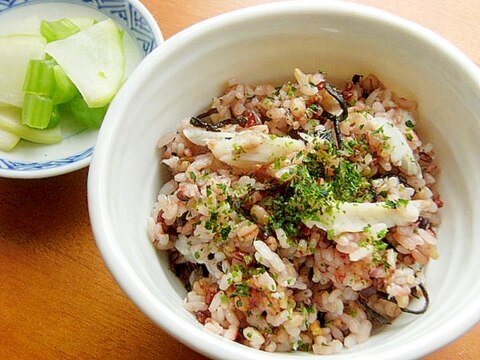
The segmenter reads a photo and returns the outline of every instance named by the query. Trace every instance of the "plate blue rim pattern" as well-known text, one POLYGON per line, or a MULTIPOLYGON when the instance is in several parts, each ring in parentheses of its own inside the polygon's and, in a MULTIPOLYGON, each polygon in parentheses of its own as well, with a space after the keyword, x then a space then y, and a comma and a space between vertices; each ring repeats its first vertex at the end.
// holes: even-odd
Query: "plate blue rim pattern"
POLYGON ((25 171, 50 169, 68 164, 74 163, 87 158, 92 155, 93 151, 93 147, 80 153, 66 158, 39 163, 29 163, 12 161, 0 158, 0 169, 9 170, 25 171))
MULTIPOLYGON (((148 55, 158 44, 153 30, 143 15, 133 6, 128 1, 120 0, 61 0, 60 2, 74 4, 84 5, 97 10, 112 18, 125 28, 134 39, 139 46, 144 55, 148 55)), ((23 171, 34 171, 50 169, 73 164, 86 159, 92 155, 94 147, 92 147, 77 154, 67 157, 45 162, 18 162, 0 158, 0 170, 23 171)), ((42 2, 58 3, 59 1, 31 0, 0 0, 0 13, 19 7, 42 2)))

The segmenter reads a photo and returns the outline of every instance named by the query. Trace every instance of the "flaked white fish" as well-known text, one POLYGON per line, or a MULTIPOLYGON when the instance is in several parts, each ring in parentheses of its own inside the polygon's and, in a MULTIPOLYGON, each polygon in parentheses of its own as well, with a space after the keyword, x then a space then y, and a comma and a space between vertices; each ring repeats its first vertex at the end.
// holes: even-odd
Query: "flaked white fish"
POLYGON ((390 155, 390 160, 392 164, 401 168, 406 174, 418 177, 422 177, 421 169, 417 161, 414 156, 413 151, 408 144, 407 140, 402 132, 387 118, 379 116, 374 117, 368 114, 367 116, 367 120, 372 126, 375 129, 383 136, 384 147, 390 155))
POLYGON ((402 226, 416 221, 418 218, 422 209, 428 208, 430 202, 423 200, 411 200, 405 205, 399 205, 395 208, 388 206, 385 202, 369 203, 341 203, 330 212, 319 215, 318 219, 304 221, 305 225, 310 228, 315 226, 326 231, 333 231, 335 235, 344 232, 361 232, 367 227, 383 224, 388 228, 396 226, 402 226))
POLYGON ((237 132, 214 132, 196 128, 187 128, 182 131, 186 138, 198 145, 207 146, 212 152, 215 158, 229 165, 240 168, 245 168, 257 165, 263 165, 273 163, 276 159, 281 158, 305 149, 305 145, 302 141, 293 139, 289 137, 282 137, 269 134, 256 130, 244 130, 237 132))

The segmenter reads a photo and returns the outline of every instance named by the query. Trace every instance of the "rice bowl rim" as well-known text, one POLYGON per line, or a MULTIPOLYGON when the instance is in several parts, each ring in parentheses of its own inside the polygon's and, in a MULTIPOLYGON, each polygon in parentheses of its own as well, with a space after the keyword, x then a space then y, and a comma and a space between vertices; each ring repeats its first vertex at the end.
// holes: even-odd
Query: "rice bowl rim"
MULTIPOLYGON (((244 22, 285 15, 301 15, 308 11, 310 15, 319 14, 328 14, 344 16, 355 16, 367 22, 379 24, 412 39, 413 42, 427 45, 458 66, 480 87, 480 72, 476 65, 461 51, 439 35, 422 26, 393 14, 363 5, 333 1, 316 2, 312 0, 302 1, 270 3, 237 10, 210 18, 191 26, 172 36, 146 57, 129 78, 112 103, 100 131, 91 164, 88 179, 88 203, 93 232, 100 252, 108 268, 125 293, 147 316, 168 333, 194 349, 211 357, 230 357, 250 359, 270 359, 289 356, 293 354, 270 353, 253 349, 241 344, 220 338, 181 318, 171 311, 152 294, 137 275, 115 242, 115 236, 106 206, 109 184, 108 167, 110 150, 114 147, 115 135, 121 128, 121 121, 117 121, 129 107, 129 103, 135 101, 134 95, 142 92, 142 84, 148 81, 164 61, 189 44, 214 33, 221 34, 223 29, 244 22)), ((451 342, 465 332, 480 320, 480 303, 470 302, 461 314, 448 319, 448 326, 432 329, 430 333, 422 337, 396 347, 394 352, 388 352, 389 359, 403 359, 423 356, 451 342)), ((368 355, 376 355, 371 348, 360 354, 353 352, 345 355, 351 358, 368 355)), ((478 286, 474 290, 480 293, 478 286)), ((341 353, 335 356, 342 357, 341 353)), ((388 355, 383 353, 382 358, 388 355)))

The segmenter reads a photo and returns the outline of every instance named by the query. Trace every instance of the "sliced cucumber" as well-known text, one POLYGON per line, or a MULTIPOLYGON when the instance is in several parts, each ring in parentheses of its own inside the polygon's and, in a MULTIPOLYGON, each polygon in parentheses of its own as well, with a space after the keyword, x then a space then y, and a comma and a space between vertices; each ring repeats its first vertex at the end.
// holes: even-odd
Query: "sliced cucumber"
POLYGON ((81 31, 86 29, 97 23, 97 20, 93 18, 89 17, 69 17, 71 18, 67 18, 78 27, 81 31))
POLYGON ((47 39, 47 42, 50 42, 64 39, 80 31, 79 27, 67 18, 66 18, 55 21, 48 21, 42 20, 40 29, 41 31, 41 35, 47 39))
POLYGON ((45 56, 45 51, 46 41, 43 37, 35 35, 13 35, 9 36, 0 36, 0 103, 4 103, 19 107, 23 105, 24 98, 23 87, 29 61, 32 59, 43 59, 45 56))
POLYGON ((60 65, 55 65, 53 68, 56 86, 56 88, 52 98, 55 105, 56 104, 62 104, 72 100, 78 92, 75 86, 68 77, 63 69, 60 65))
POLYGON ((28 65, 25 79, 23 87, 23 92, 26 93, 42 95, 47 96, 52 96, 55 91, 56 85, 56 79, 54 73, 54 68, 55 64, 53 60, 30 60, 28 65))
POLYGON ((106 113, 108 109, 108 106, 101 107, 95 108, 90 108, 85 102, 81 96, 76 96, 70 103, 70 109, 73 114, 78 121, 87 128, 92 129, 99 129, 102 123, 106 113))
POLYGON ((15 34, 16 35, 21 34, 40 35, 40 25, 41 21, 38 15, 33 15, 28 17, 16 20, 15 22, 9 21, 4 21, 0 22, 0 35, 11 35, 15 34))
POLYGON ((51 97, 44 96, 36 94, 26 94, 25 97, 24 107, 22 109, 22 124, 37 129, 43 129, 48 128, 53 109, 53 102, 51 97))
POLYGON ((3 151, 9 151, 14 148, 19 141, 20 137, 10 132, 0 129, 0 150, 3 151))
POLYGON ((121 35, 111 18, 96 24, 65 39, 49 43, 46 47, 46 52, 55 59, 75 85, 90 108, 102 107, 110 103, 112 99, 119 89, 124 79, 125 58, 123 48, 121 35))
POLYGON ((61 129, 57 126, 56 128, 37 130, 21 124, 21 110, 10 106, 0 106, 0 129, 10 132, 26 140, 38 143, 49 144, 60 142, 62 139, 61 129))

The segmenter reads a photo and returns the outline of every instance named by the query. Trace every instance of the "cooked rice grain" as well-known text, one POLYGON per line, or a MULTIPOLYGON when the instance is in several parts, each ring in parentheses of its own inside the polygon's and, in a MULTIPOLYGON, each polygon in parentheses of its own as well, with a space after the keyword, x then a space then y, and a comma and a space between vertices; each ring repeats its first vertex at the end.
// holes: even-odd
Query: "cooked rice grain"
POLYGON ((437 211, 443 204, 435 187, 438 170, 432 144, 423 144, 415 130, 417 119, 417 102, 399 96, 384 86, 375 75, 355 76, 341 89, 331 90, 321 72, 306 74, 295 68, 295 81, 276 86, 268 84, 251 85, 229 80, 225 94, 214 98, 210 111, 197 117, 195 122, 208 128, 194 127, 187 118, 176 133, 163 136, 159 142, 163 152, 162 162, 172 172, 172 179, 162 186, 148 225, 151 240, 158 249, 168 251, 172 269, 176 269, 189 290, 183 304, 211 332, 254 348, 269 351, 307 351, 323 355, 332 354, 366 341, 374 328, 380 328, 398 317, 414 296, 422 295, 424 279, 422 270, 431 258, 437 259, 436 233, 439 222, 437 211), (360 216, 347 213, 340 232, 334 225, 338 219, 334 209, 343 203, 354 203, 360 216), (377 203, 382 205, 362 214, 364 203, 377 203), (417 221, 405 223, 406 213, 417 215, 417 221), (208 126, 224 121, 218 131, 209 131, 208 126), (341 122, 341 111, 348 106, 348 116, 341 122))

